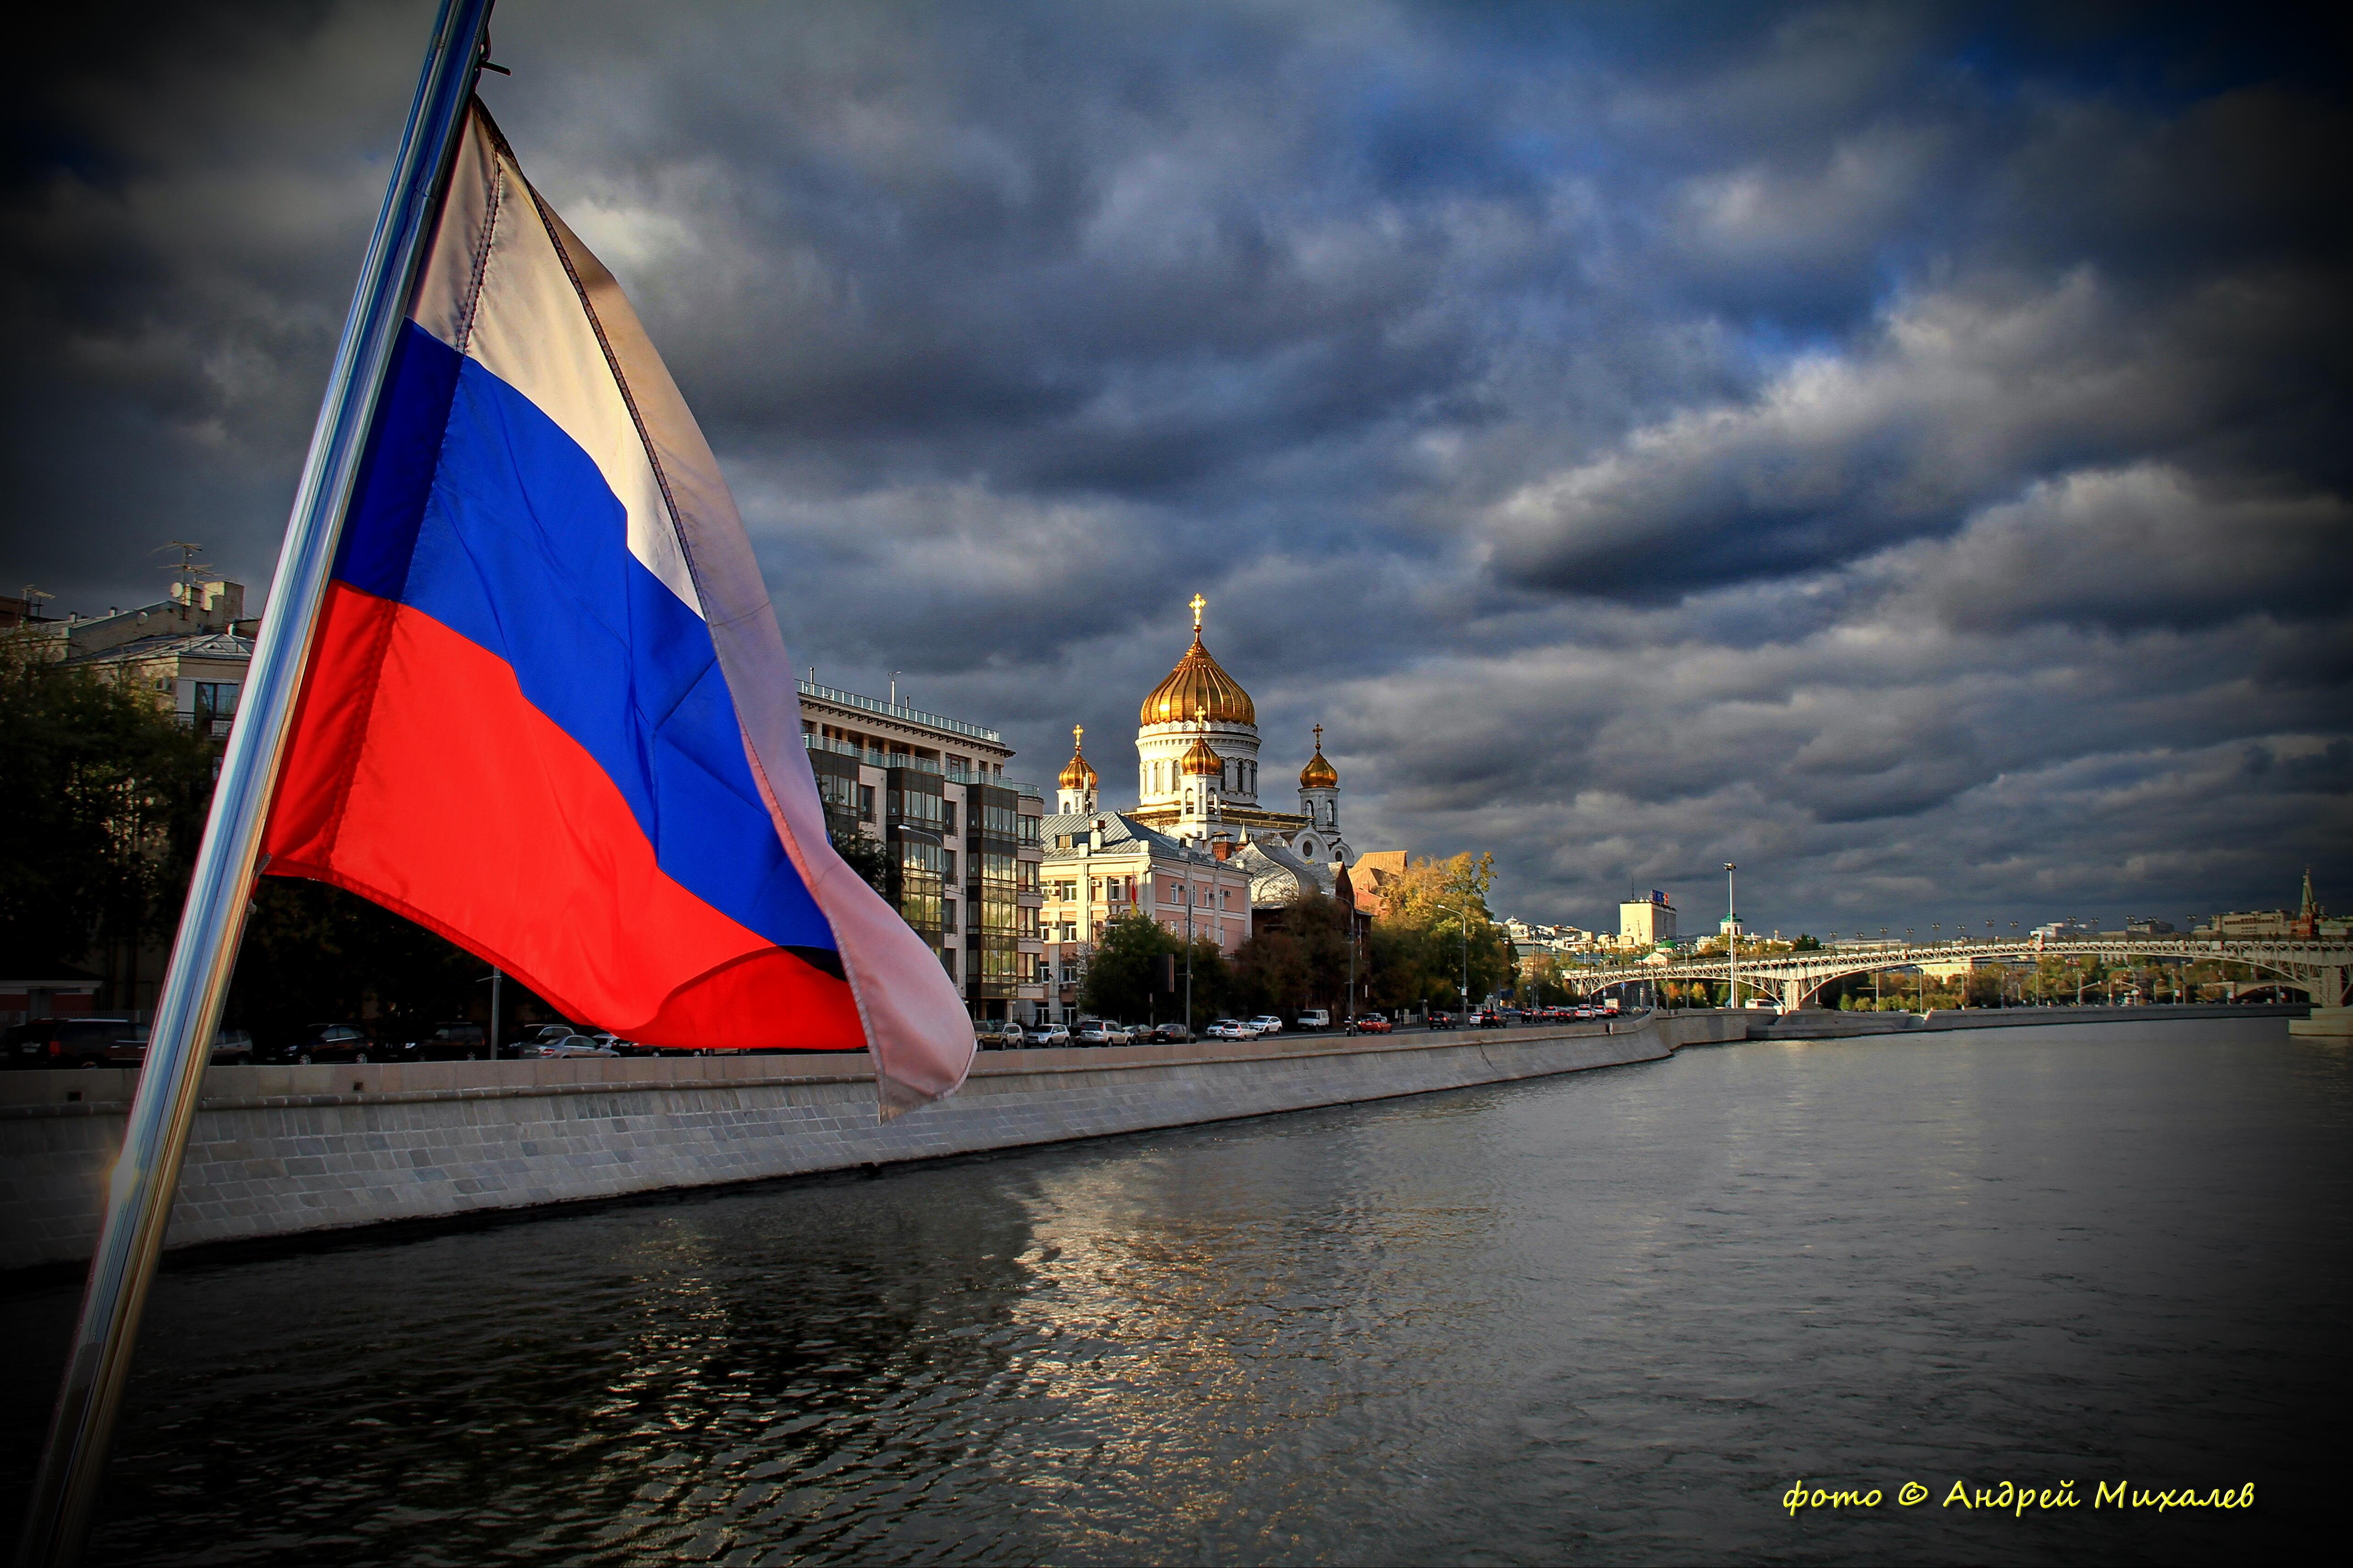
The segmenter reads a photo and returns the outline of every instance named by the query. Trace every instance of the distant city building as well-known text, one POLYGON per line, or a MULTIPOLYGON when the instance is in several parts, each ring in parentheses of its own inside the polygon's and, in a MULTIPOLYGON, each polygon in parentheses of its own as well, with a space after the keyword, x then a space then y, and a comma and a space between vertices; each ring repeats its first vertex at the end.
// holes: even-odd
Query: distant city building
POLYGON ((2150 936, 2175 934, 2177 929, 2170 921, 2154 917, 2128 917, 2125 928, 2127 935, 2150 936))
POLYGON ((1050 981, 1039 929, 1044 802, 1038 787, 1005 778, 1003 763, 1014 754, 996 730, 804 680, 798 684, 805 744, 834 835, 860 835, 880 844, 891 859, 891 893, 902 917, 933 948, 977 1018, 1035 1021, 1046 1005, 1050 981))
POLYGON ((2032 928, 2029 934, 2033 937, 2050 941, 2082 941, 2096 938, 2099 933, 2096 924, 2072 918, 2063 918, 2032 928))
POLYGON ((1657 944, 1672 944, 1676 939, 1676 911, 1663 890, 1652 889, 1646 899, 1624 900, 1620 905, 1620 945, 1646 947, 1657 944))
POLYGON ((2286 910, 2228 912, 2216 916, 2203 932, 2227 940, 2303 939, 2348 934, 2349 923, 2342 919, 2331 919, 2317 900, 2308 868, 2305 871, 2298 909, 2292 912, 2286 910))
POLYGON ((258 622, 245 617, 243 584, 222 579, 195 577, 174 584, 167 599, 127 609, 111 608, 105 616, 29 621, 26 635, 47 642, 48 655, 68 665, 90 669, 217 739, 227 736, 248 675, 258 622))
POLYGON ((1359 909, 1378 919, 1390 913, 1390 902, 1408 868, 1409 858, 1408 850, 1369 851, 1359 857, 1350 868, 1351 882, 1359 909))

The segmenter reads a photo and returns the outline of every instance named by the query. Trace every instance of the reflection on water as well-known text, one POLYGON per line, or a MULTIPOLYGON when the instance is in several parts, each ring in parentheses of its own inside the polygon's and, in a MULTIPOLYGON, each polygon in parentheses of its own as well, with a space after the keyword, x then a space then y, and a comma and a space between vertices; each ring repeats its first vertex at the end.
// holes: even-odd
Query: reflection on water
MULTIPOLYGON (((2231 1035, 2085 1026, 1850 1044, 1729 1047, 1637 1068, 847 1179, 807 1182, 174 1271, 155 1292, 98 1562, 388 1563, 863 1561, 1686 1561, 1696 1557, 2080 1562, 2192 1559, 2268 1542, 2332 1482, 2320 1468, 2347 1387, 2348 1057, 2267 1024, 2231 1035), (2010 1519, 1936 1507, 1955 1479, 2259 1485, 2254 1515, 2010 1519), (1778 1500, 1798 1478, 1833 1486, 1930 1485, 1928 1504, 1791 1521, 1778 1500)), ((26 1475, 72 1290, 48 1288, 0 1300, 0 1332, 22 1350, 4 1376, 12 1474, 26 1475)))

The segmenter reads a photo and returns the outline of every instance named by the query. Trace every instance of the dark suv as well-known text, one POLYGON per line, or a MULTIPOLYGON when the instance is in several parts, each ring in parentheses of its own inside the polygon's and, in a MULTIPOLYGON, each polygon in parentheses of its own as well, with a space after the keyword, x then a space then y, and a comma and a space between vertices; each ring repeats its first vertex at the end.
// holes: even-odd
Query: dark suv
POLYGON ((386 1059, 387 1055, 359 1025, 349 1024, 315 1024, 304 1026, 274 1055, 281 1061, 301 1064, 318 1062, 365 1062, 386 1059))
POLYGON ((438 1026, 429 1035, 406 1045, 399 1054, 409 1060, 473 1060, 485 1058, 489 1055, 484 1025, 460 1021, 438 1026))
POLYGON ((63 1068, 140 1066, 145 1054, 147 1028, 122 1018, 49 1018, 34 1020, 9 1029, 0 1041, 8 1066, 29 1068, 63 1068))

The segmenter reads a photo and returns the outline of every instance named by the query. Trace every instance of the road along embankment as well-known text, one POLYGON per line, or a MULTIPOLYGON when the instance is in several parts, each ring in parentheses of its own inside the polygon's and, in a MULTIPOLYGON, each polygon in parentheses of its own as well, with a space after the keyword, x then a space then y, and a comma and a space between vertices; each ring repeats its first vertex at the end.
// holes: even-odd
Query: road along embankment
MULTIPOLYGON (((733 1183, 1110 1135, 1387 1098, 1656 1059, 1681 1047, 1746 1038, 1750 1019, 1725 1011, 1540 1028, 1386 1038, 1281 1037, 1254 1042, 984 1053, 959 1095, 878 1125, 870 1059, 862 1054, 295 1067, 216 1067, 207 1071, 166 1242, 173 1248, 733 1183)), ((91 1252, 134 1073, 100 1070, 0 1073, 0 1269, 79 1261, 91 1252)))
POLYGON ((1924 1014, 1902 1012, 1842 1012, 1826 1008, 1778 1014, 1757 1012, 1748 1037, 1762 1040, 1839 1039, 1869 1035, 2092 1024, 2183 1022, 2203 1019, 2303 1018, 2309 1009, 2301 1005, 2243 1005, 2190 1004, 2123 1006, 2091 1005, 2042 1007, 1934 1009, 1924 1014))

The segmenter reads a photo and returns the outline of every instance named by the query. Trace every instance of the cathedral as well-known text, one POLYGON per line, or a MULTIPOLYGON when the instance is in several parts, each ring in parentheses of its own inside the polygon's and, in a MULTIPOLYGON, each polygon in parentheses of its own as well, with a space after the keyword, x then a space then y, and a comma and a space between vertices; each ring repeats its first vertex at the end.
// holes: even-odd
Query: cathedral
MULTIPOLYGON (((1119 816, 1221 860, 1240 858, 1253 877, 1253 904, 1282 902, 1284 891, 1311 886, 1328 894, 1345 882, 1345 865, 1355 858, 1340 825, 1338 775, 1321 750, 1322 726, 1315 726, 1313 754, 1298 775, 1297 811, 1272 809, 1261 800, 1261 737, 1251 698, 1204 647, 1201 625, 1205 601, 1198 594, 1191 601, 1195 625, 1191 646, 1143 701, 1136 735, 1138 805, 1119 816)), ((1058 812, 1063 817, 1098 814, 1098 776, 1082 754, 1082 731, 1074 731, 1074 753, 1058 778, 1058 812)))

